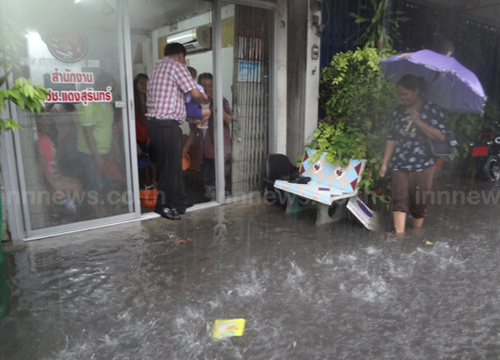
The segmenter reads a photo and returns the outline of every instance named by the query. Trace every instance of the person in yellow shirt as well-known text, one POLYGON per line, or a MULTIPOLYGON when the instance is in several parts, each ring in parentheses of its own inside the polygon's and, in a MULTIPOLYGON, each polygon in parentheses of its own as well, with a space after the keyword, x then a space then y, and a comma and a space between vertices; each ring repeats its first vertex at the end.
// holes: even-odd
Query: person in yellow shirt
MULTIPOLYGON (((79 153, 81 165, 84 173, 83 179, 89 203, 92 205, 96 213, 97 217, 104 217, 108 215, 105 209, 105 204, 102 193, 107 183, 110 176, 110 171, 117 166, 110 157, 113 137, 114 109, 112 104, 108 102, 91 102, 86 106, 80 103, 78 106, 78 114, 79 124, 77 142, 77 149, 79 153)), ((109 86, 113 85, 114 81, 110 75, 102 75, 96 79, 96 90, 104 90, 109 86)), ((111 175, 111 177, 117 177, 117 175, 111 175)))

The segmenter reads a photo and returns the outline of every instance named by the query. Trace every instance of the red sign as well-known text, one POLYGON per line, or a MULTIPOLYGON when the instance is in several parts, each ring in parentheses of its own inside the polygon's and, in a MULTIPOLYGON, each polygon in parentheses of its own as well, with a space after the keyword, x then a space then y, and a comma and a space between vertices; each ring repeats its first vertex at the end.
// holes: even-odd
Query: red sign
POLYGON ((80 61, 86 55, 88 48, 88 41, 85 35, 81 31, 70 28, 60 27, 62 28, 56 28, 50 31, 44 40, 51 54, 57 59, 63 62, 72 63, 80 61))

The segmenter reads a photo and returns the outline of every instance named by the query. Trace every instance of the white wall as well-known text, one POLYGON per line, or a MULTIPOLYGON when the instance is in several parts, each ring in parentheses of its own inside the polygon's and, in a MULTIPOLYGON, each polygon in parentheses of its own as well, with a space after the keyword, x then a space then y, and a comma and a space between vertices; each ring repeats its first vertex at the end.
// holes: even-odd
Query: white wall
MULTIPOLYGON (((231 88, 233 81, 233 70, 234 66, 233 55, 233 47, 222 48, 222 65, 224 73, 223 80, 223 94, 231 103, 232 96, 232 92, 231 88)), ((205 72, 213 73, 213 58, 212 51, 202 52, 204 53, 192 54, 188 54, 187 59, 189 66, 193 67, 198 71, 198 75, 205 72)))

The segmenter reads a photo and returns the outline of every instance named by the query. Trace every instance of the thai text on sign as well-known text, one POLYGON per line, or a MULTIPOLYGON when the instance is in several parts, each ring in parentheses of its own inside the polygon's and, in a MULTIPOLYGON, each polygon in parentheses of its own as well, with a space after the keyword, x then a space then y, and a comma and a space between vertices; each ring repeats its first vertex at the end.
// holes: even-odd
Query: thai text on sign
POLYGON ((69 69, 67 69, 63 72, 59 72, 57 68, 51 75, 51 79, 52 83, 61 83, 84 84, 94 84, 94 74, 91 72, 73 72, 69 69))
POLYGON ((59 91, 48 88, 49 94, 45 101, 48 103, 70 103, 81 102, 85 106, 87 106, 89 102, 112 102, 112 88, 108 86, 105 91, 91 89, 91 88, 81 91, 64 91, 66 90, 59 91))

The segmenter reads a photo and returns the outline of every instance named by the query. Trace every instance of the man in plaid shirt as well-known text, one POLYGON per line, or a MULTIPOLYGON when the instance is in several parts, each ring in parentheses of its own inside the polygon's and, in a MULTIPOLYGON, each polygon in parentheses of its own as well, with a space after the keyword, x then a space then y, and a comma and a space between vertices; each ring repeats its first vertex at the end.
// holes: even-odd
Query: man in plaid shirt
POLYGON ((148 81, 147 90, 147 126, 148 134, 158 152, 159 168, 158 191, 157 202, 154 211, 163 217, 172 220, 179 220, 188 207, 192 206, 192 201, 186 196, 182 170, 182 131, 179 126, 186 120, 186 113, 184 93, 189 92, 195 101, 199 103, 207 101, 207 96, 199 91, 185 64, 186 51, 183 45, 179 43, 168 43, 164 51, 165 58, 156 65, 148 81))

